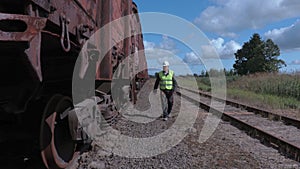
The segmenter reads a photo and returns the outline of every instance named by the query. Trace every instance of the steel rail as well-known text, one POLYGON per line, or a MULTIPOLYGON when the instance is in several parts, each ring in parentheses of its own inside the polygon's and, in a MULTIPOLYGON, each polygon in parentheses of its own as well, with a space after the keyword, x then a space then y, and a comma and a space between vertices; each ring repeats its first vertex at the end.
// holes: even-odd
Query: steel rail
POLYGON ((271 111, 264 110, 256 107, 241 103, 238 103, 232 100, 226 98, 226 100, 225 100, 222 98, 213 97, 209 94, 199 90, 197 91, 190 89, 182 87, 179 88, 182 89, 195 93, 198 93, 199 95, 204 97, 211 98, 215 99, 216 101, 225 102, 227 106, 228 105, 235 107, 244 109, 250 112, 252 112, 256 114, 260 114, 263 118, 264 117, 271 119, 275 121, 281 121, 285 124, 294 126, 300 129, 300 121, 294 118, 289 117, 270 112, 271 111))
MULTIPOLYGON (((276 149, 288 158, 300 162, 300 148, 299 146, 292 143, 283 138, 280 138, 266 131, 265 131, 261 128, 254 126, 231 115, 227 112, 222 112, 200 101, 190 97, 190 96, 186 95, 179 91, 177 94, 191 102, 195 104, 206 111, 207 111, 214 114, 221 115, 221 119, 225 121, 229 121, 231 125, 235 126, 241 130, 246 131, 246 133, 252 137, 260 140, 262 144, 272 147, 276 149)), ((187 90, 183 88, 182 88, 180 89, 187 90)))

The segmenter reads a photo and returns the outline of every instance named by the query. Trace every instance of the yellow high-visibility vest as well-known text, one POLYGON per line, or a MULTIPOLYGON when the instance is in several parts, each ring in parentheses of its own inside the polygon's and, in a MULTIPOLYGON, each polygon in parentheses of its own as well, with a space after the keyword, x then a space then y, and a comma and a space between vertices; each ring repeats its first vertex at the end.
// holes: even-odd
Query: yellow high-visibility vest
POLYGON ((168 75, 166 75, 162 72, 164 71, 160 71, 159 73, 160 83, 160 89, 163 90, 172 90, 173 88, 173 79, 172 81, 174 73, 172 70, 169 70, 169 71, 168 75))

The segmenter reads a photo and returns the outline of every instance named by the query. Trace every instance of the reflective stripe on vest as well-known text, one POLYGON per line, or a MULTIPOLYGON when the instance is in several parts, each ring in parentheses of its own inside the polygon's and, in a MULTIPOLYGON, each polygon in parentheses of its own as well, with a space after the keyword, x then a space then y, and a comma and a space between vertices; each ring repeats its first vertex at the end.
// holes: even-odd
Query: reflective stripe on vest
POLYGON ((174 72, 171 70, 169 70, 169 72, 167 76, 165 75, 164 75, 163 71, 159 72, 160 84, 160 89, 163 90, 172 90, 173 88, 173 76, 174 72))

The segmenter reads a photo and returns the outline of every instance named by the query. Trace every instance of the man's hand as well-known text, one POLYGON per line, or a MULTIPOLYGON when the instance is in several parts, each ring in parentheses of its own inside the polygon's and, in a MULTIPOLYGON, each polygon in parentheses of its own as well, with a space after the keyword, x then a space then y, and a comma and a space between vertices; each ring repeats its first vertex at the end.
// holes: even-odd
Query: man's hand
POLYGON ((175 88, 174 91, 174 93, 178 94, 179 91, 180 93, 179 88, 175 88))

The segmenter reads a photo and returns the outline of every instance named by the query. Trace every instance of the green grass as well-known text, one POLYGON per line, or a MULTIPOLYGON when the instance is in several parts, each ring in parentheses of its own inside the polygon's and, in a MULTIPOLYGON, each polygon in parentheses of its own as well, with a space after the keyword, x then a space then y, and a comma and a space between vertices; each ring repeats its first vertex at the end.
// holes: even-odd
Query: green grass
POLYGON ((211 87, 210 84, 208 85, 204 83, 203 83, 201 78, 196 78, 192 76, 188 76, 186 77, 178 77, 176 78, 179 86, 180 86, 193 89, 199 89, 203 91, 207 91, 207 92, 211 91, 211 87))
POLYGON ((258 104, 260 103, 263 104, 262 107, 270 107, 276 109, 278 108, 283 109, 300 109, 300 75, 276 74, 254 74, 254 75, 239 77, 231 81, 227 80, 228 90, 227 88, 228 97, 232 98, 246 102, 258 104))
POLYGON ((261 94, 250 91, 247 91, 239 89, 227 89, 227 96, 232 99, 242 101, 240 102, 248 103, 261 107, 266 107, 276 109, 300 109, 300 103, 297 99, 290 97, 281 97, 273 95, 265 94, 261 94))
POLYGON ((234 81, 230 83, 228 83, 229 88, 235 88, 253 92, 263 94, 278 96, 283 97, 294 98, 300 101, 300 76, 298 75, 275 74, 257 74, 255 75, 241 77, 237 80, 234 81))
MULTIPOLYGON (((256 75, 244 76, 238 76, 226 77, 227 93, 227 97, 236 100, 258 106, 276 109, 300 109, 300 75, 274 74, 254 74, 256 75)), ((211 86, 209 77, 197 77, 196 80, 198 85, 198 89, 205 91, 211 91, 211 86)), ((189 84, 196 84, 192 82, 195 77, 180 77, 185 80, 179 80, 184 83, 183 86, 188 87, 189 84)), ((223 81, 218 82, 222 83, 223 81)))

